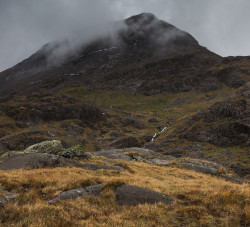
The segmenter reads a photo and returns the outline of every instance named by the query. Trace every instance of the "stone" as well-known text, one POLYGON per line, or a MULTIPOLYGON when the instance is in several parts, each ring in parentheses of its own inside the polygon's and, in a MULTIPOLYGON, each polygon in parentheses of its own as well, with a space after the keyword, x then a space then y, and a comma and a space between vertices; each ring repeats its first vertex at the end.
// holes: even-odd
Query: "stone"
POLYGON ((160 203, 158 202, 164 203, 168 205, 173 203, 174 201, 173 199, 167 196, 157 192, 144 188, 131 185, 123 185, 115 189, 116 199, 117 204, 121 206, 122 205, 135 206, 139 204, 149 204, 160 203))
POLYGON ((105 185, 103 184, 99 184, 97 185, 90 186, 86 187, 83 187, 76 189, 71 190, 63 192, 61 194, 54 198, 49 201, 49 204, 55 203, 56 201, 61 200, 71 200, 75 199, 80 198, 91 195, 96 196, 100 194, 102 189, 105 185))
POLYGON ((46 141, 36 144, 33 145, 24 150, 24 153, 30 153, 34 152, 41 153, 56 154, 60 153, 64 149, 61 143, 62 142, 58 140, 54 140, 52 141, 46 141))

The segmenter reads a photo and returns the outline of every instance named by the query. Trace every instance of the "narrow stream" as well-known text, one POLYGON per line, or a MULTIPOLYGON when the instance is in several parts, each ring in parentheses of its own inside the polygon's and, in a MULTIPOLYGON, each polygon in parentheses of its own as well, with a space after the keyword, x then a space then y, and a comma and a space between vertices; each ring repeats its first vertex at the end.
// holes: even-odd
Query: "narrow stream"
POLYGON ((160 132, 156 133, 154 133, 153 138, 152 136, 151 142, 154 142, 154 140, 160 133, 164 132, 167 128, 166 125, 160 132))

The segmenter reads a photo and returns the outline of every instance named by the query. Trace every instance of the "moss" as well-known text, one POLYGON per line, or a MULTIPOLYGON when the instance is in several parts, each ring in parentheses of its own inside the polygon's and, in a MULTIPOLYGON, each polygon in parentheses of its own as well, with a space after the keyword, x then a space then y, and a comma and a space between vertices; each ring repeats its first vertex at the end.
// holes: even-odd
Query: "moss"
POLYGON ((77 151, 84 151, 84 147, 81 145, 75 145, 69 148, 77 151))

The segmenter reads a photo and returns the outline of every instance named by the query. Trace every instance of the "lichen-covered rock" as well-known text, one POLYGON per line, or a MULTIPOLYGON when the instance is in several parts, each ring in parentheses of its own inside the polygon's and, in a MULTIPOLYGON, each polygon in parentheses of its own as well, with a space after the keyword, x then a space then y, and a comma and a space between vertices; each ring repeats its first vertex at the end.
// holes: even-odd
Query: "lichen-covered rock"
POLYGON ((59 154, 59 155, 64 157, 66 158, 75 159, 73 158, 82 159, 89 159, 91 158, 91 154, 88 152, 84 152, 83 147, 81 145, 77 145, 75 146, 74 146, 70 148, 64 150, 57 154, 59 154))
POLYGON ((24 150, 24 153, 31 153, 35 152, 40 153, 57 154, 58 154, 65 149, 63 147, 60 140, 54 140, 52 141, 46 141, 36 144, 33 145, 24 150))
POLYGON ((84 152, 83 148, 81 145, 77 145, 70 147, 72 148, 64 149, 60 140, 54 140, 52 141, 46 141, 36 144, 33 145, 22 151, 10 151, 5 153, 0 157, 2 160, 10 156, 17 154, 21 154, 38 153, 44 153, 58 155, 66 158, 73 159, 87 159, 91 158, 91 154, 86 152, 84 152))

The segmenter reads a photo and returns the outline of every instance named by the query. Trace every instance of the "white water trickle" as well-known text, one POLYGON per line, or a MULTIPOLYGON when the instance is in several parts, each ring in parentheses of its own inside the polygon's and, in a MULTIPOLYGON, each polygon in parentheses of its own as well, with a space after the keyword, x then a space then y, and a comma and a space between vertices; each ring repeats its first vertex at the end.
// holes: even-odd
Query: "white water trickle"
POLYGON ((166 125, 160 132, 154 134, 151 140, 151 142, 154 142, 154 140, 157 136, 158 135, 163 132, 167 129, 166 125))
POLYGON ((153 142, 157 135, 157 133, 155 133, 152 138, 151 142, 153 142))

